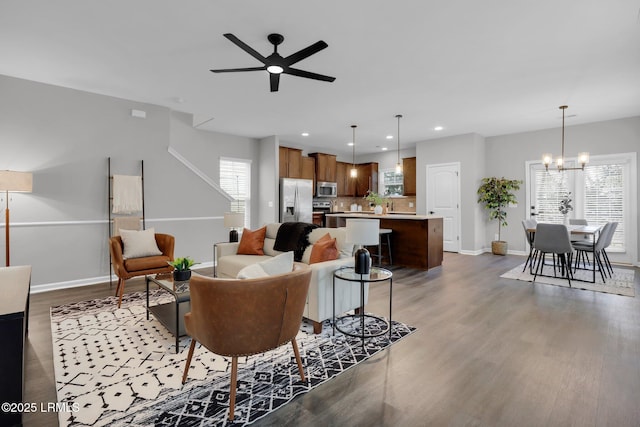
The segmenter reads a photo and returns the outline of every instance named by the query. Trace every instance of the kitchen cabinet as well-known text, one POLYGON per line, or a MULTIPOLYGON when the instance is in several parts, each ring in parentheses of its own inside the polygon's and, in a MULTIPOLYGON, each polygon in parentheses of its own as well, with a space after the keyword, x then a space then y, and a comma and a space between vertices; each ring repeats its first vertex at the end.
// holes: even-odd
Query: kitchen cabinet
POLYGON ((302 150, 293 148, 283 147, 279 147, 279 178, 301 178, 302 168, 302 150))
POLYGON ((365 196, 368 191, 378 193, 378 162, 372 162, 370 163, 360 164, 356 165, 358 172, 356 187, 356 196, 365 196))
POLYGON ((315 158, 316 164, 316 180, 322 182, 336 182, 336 171, 337 163, 336 156, 334 155, 322 153, 312 153, 308 155, 315 158))
POLYGON ((403 158, 403 178, 404 196, 416 196, 416 157, 412 157, 410 158, 403 158))
POLYGON ((301 173, 300 177, 303 179, 307 179, 314 180, 314 193, 315 191, 315 160, 313 157, 309 157, 303 156, 301 159, 301 173))
POLYGON ((356 179, 350 177, 350 171, 352 167, 351 163, 340 162, 336 162, 336 171, 337 193, 337 197, 351 197, 355 196, 356 179))

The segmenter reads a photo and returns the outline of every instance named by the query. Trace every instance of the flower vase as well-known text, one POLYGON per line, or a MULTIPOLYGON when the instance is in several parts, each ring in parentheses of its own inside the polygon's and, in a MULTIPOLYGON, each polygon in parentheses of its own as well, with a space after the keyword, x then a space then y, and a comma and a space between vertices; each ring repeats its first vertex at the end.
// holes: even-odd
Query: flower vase
POLYGON ((380 205, 376 205, 374 208, 374 214, 379 215, 381 215, 383 211, 383 207, 380 205))
POLYGON ((564 225, 568 227, 570 224, 568 214, 564 214, 563 223, 564 225))

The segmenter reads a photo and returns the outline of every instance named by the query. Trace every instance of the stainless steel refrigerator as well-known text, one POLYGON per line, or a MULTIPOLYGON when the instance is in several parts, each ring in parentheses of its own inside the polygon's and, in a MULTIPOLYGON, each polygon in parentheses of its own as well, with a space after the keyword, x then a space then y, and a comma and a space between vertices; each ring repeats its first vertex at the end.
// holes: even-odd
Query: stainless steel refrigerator
POLYGON ((302 179, 280 178, 280 222, 305 222, 312 223, 312 212, 313 184, 313 180, 302 179))

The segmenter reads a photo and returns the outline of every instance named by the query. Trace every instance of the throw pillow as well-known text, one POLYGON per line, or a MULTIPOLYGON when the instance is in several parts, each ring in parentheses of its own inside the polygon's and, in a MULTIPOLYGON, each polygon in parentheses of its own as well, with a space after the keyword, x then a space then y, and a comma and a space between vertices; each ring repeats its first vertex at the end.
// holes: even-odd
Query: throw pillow
POLYGON ((263 248, 266 232, 266 226, 261 228, 253 231, 244 228, 241 240, 238 247, 237 254, 252 255, 264 255, 263 248))
POLYGON ((247 266, 238 272, 236 279, 243 279, 264 277, 286 273, 293 271, 293 263, 294 255, 292 251, 290 251, 279 255, 267 260, 247 266))
POLYGON ((123 259, 137 258, 151 256, 157 256, 162 254, 157 245, 155 238, 155 232, 154 228, 148 228, 150 229, 139 231, 121 229, 119 230, 120 236, 123 242, 123 259))
POLYGON ((309 264, 327 261, 334 260, 338 258, 338 251, 335 238, 331 238, 331 235, 328 233, 316 241, 313 246, 310 257, 309 264))

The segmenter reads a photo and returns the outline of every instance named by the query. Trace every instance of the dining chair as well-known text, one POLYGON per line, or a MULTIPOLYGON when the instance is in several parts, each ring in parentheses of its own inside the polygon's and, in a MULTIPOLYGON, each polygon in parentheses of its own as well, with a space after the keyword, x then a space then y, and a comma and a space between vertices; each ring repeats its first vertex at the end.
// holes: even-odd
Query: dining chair
POLYGON ((605 267, 605 261, 604 262, 602 252, 603 250, 613 223, 606 223, 602 229, 595 243, 589 242, 573 242, 573 248, 577 251, 575 264, 574 265, 574 272, 579 268, 581 258, 583 262, 583 268, 587 268, 585 260, 587 254, 591 252, 593 261, 597 267, 601 275, 603 282, 605 282, 605 268, 607 273, 611 277, 609 270, 609 266, 605 267))
POLYGON ((554 260, 553 264, 554 270, 554 277, 557 277, 555 256, 556 254, 560 264, 560 270, 562 275, 567 278, 570 288, 573 275, 571 269, 571 265, 573 249, 570 239, 569 231, 565 225, 561 224, 549 224, 541 223, 536 225, 536 231, 534 239, 534 248, 538 253, 537 258, 537 262, 533 280, 534 282, 538 274, 542 275, 545 262, 546 255, 550 253, 554 255, 554 260))
POLYGON ((535 262, 535 254, 533 244, 535 233, 527 231, 530 229, 535 229, 538 222, 534 219, 524 219, 522 223, 526 237, 530 247, 529 253, 527 259, 525 263, 522 271, 524 272, 528 264, 531 270, 533 265, 535 262))
POLYGON ((610 278, 613 273, 613 269, 607 253, 606 249, 611 245, 613 236, 617 228, 619 222, 610 222, 611 226, 609 228, 606 240, 603 245, 602 252, 603 258, 608 269, 610 273, 610 278))

